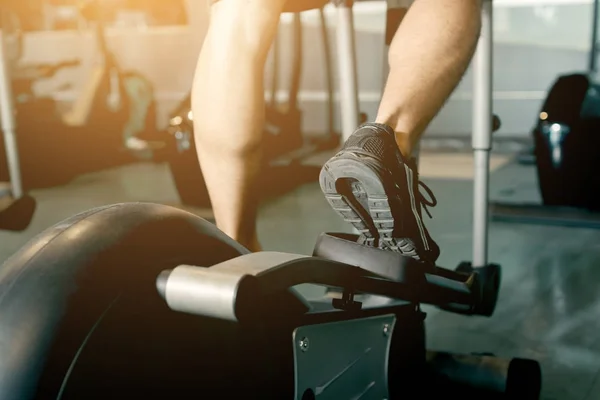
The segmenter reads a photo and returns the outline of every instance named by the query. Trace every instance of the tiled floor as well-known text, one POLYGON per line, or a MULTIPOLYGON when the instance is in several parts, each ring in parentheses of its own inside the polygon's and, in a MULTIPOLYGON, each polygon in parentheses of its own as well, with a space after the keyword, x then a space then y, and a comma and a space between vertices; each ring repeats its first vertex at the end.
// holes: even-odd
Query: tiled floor
MULTIPOLYGON (((533 357, 541 361, 544 373, 543 399, 600 399, 600 271, 600 231, 580 229, 492 223, 490 237, 490 260, 503 265, 503 278, 500 302, 493 318, 465 317, 428 309, 428 347, 453 351, 478 352, 492 351, 501 355, 533 357)), ((0 232, 0 261, 4 259, 43 229, 75 213, 104 204, 128 201, 149 201, 163 203, 178 203, 178 198, 168 171, 164 165, 139 164, 83 177, 64 187, 37 191, 32 194, 38 199, 39 207, 32 224, 25 233, 0 232)), ((422 168, 424 179, 438 197, 439 205, 431 211, 435 218, 426 223, 442 249, 439 264, 450 267, 470 258, 471 250, 472 197, 468 155, 423 155, 422 168)), ((303 186, 286 195, 267 202, 260 212, 259 231, 265 247, 273 250, 303 253, 310 253, 316 237, 321 231, 350 231, 328 206, 315 183, 303 186)), ((498 158, 493 161, 497 169, 492 178, 492 194, 494 198, 509 197, 524 200, 536 200, 535 176, 532 168, 506 164, 506 159, 498 158)))

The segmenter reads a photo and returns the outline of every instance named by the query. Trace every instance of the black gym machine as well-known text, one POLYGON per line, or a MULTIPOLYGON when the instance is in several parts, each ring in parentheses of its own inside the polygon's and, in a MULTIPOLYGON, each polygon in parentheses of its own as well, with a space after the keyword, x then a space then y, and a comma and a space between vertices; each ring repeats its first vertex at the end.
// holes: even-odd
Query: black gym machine
POLYGON ((496 201, 491 203, 491 215, 494 220, 503 222, 526 223, 600 229, 600 157, 598 153, 600 146, 600 84, 597 67, 599 0, 594 0, 592 16, 592 34, 590 47, 589 64, 586 72, 563 74, 553 82, 532 129, 533 144, 532 157, 520 157, 527 165, 531 162, 535 164, 542 204, 496 201))
MULTIPOLYGON (((492 2, 485 1, 482 33, 475 59, 473 144, 475 160, 473 259, 452 270, 424 264, 402 255, 358 244, 356 234, 324 233, 319 238, 311 256, 276 252, 252 253, 200 217, 170 206, 142 203, 108 205, 81 213, 44 231, 6 261, 0 269, 0 396, 3 400, 107 398, 212 398, 377 399, 424 398, 456 392, 462 398, 503 398, 538 399, 541 386, 541 370, 536 360, 504 359, 482 354, 458 355, 426 350, 423 304, 432 304, 446 311, 473 316, 492 316, 498 299, 501 278, 500 267, 487 261, 488 218, 487 214, 489 159, 492 126, 491 93, 492 2), (311 299, 301 294, 300 283, 335 288, 341 297, 311 299)), ((335 3, 341 19, 351 17, 351 2, 335 3)))

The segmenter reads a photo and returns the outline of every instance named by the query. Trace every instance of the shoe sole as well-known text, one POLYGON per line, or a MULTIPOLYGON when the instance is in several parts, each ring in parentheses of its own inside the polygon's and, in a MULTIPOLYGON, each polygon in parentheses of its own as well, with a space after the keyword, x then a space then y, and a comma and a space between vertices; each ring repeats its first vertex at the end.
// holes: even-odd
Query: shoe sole
MULTIPOLYGON (((399 252, 404 255, 419 258, 412 240, 401 238, 394 238, 393 234, 398 223, 393 214, 389 199, 393 195, 385 190, 386 176, 354 155, 339 155, 327 162, 321 170, 319 182, 321 189, 332 208, 347 222, 353 225, 360 233, 366 237, 366 244, 388 250, 399 252)), ((390 187, 395 187, 392 183, 390 187)))

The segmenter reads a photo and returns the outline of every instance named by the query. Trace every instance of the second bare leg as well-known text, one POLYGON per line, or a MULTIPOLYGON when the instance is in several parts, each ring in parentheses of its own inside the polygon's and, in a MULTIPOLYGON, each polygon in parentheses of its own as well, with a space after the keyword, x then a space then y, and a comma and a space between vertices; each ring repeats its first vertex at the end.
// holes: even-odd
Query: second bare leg
POLYGON ((261 146, 264 117, 264 97, 263 76, 267 55, 273 41, 285 0, 220 0, 211 6, 210 25, 196 68, 192 96, 195 137, 198 156, 210 196, 217 225, 224 232, 253 251, 261 250, 256 233, 256 219, 258 203, 258 194, 254 185, 261 167, 261 146))

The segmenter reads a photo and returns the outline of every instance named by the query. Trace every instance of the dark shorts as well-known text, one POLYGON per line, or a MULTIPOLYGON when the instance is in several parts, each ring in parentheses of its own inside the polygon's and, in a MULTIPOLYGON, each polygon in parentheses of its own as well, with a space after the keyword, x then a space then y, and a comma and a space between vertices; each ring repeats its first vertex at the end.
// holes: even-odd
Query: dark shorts
MULTIPOLYGON (((314 9, 318 9, 323 7, 331 1, 329 0, 288 0, 284 8, 283 12, 300 12, 314 9)), ((209 5, 212 5, 220 0, 208 0, 209 5)))
MULTIPOLYGON (((386 18, 385 43, 388 47, 391 43, 396 31, 408 8, 412 5, 415 0, 387 0, 387 6, 388 10, 386 18)), ((299 12, 322 8, 332 1, 330 0, 287 0, 283 12, 299 12)), ((221 0, 207 0, 209 5, 210 6, 221 0)))
MULTIPOLYGON (((314 9, 318 9, 323 7, 332 0, 288 0, 284 8, 284 12, 300 12, 314 9)), ((388 0, 388 8, 408 8, 415 0, 388 0)), ((210 6, 220 0, 208 0, 210 6)))

